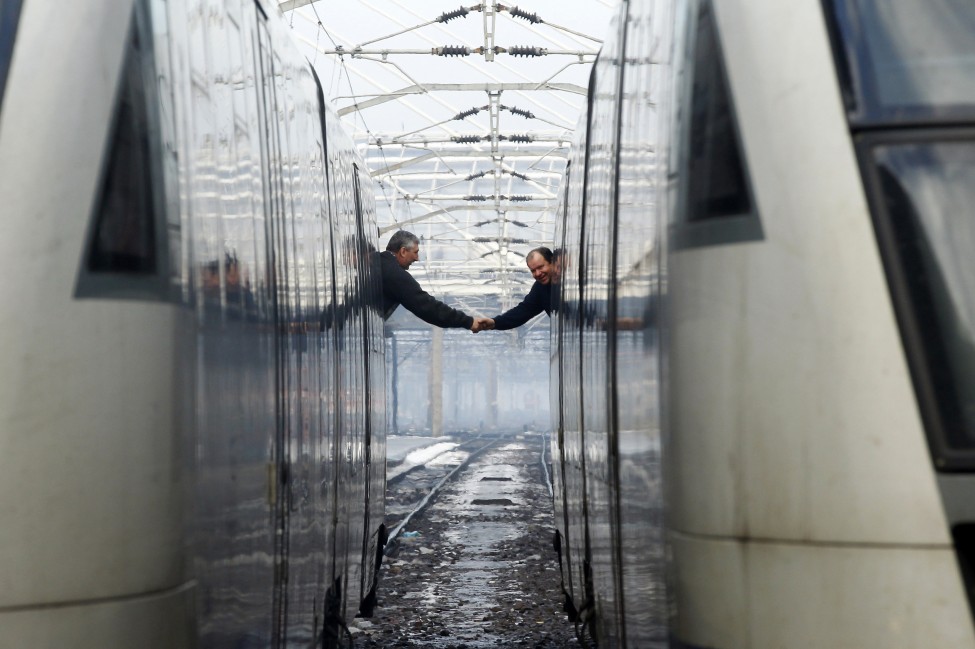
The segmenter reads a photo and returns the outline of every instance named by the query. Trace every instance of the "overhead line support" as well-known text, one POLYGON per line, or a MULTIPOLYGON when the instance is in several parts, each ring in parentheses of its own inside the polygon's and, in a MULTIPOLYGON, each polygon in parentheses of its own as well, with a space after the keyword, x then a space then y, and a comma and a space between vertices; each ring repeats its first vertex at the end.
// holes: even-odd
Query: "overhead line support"
POLYGON ((496 8, 496 0, 491 0, 482 5, 483 9, 484 35, 484 40, 483 53, 486 62, 493 62, 496 51, 495 44, 496 8))

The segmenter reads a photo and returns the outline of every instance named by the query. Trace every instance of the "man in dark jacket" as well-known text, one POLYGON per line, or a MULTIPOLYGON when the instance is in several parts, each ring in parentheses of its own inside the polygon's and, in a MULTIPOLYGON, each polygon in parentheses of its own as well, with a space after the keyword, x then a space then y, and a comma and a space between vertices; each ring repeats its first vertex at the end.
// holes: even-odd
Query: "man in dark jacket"
MULTIPOLYGON (((546 247, 540 247, 530 251, 526 256, 526 263, 535 280, 527 296, 516 306, 502 314, 487 320, 482 329, 508 330, 521 326, 542 312, 550 315, 553 308, 553 286, 558 284, 560 273, 560 256, 546 247)), ((557 286, 554 294, 559 295, 557 286)))
POLYGON ((383 291, 383 318, 387 319, 400 304, 427 323, 443 328, 466 328, 475 333, 484 329, 489 321, 485 318, 475 318, 445 304, 424 291, 408 271, 410 265, 419 259, 419 240, 414 234, 400 229, 390 239, 385 251, 379 254, 383 291))

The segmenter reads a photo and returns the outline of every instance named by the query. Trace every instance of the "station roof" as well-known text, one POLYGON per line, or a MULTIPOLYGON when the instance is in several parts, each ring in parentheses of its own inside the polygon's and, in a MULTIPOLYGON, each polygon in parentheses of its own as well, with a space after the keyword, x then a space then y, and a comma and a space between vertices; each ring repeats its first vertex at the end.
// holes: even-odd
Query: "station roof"
POLYGON ((480 4, 457 5, 445 0, 414 2, 407 0, 286 0, 279 5, 298 42, 321 79, 326 94, 358 143, 375 182, 381 244, 397 229, 407 229, 421 237, 421 260, 410 269, 426 289, 472 312, 485 313, 517 303, 532 284, 523 256, 534 247, 552 244, 559 182, 576 122, 585 105, 589 71, 618 4, 617 0, 527 0, 519 6, 489 0, 480 4))

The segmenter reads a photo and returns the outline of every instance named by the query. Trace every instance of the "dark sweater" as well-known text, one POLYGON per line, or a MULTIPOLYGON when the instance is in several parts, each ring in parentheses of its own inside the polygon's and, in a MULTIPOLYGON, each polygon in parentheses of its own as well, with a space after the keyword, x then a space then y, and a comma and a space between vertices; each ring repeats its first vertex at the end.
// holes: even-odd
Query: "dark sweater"
POLYGON ((535 281, 527 296, 516 306, 502 314, 493 317, 495 330, 508 330, 521 326, 543 311, 550 315, 552 309, 551 292, 551 284, 545 284, 535 281))
POLYGON ((383 251, 380 255, 380 260, 383 290, 383 316, 386 320, 400 304, 427 323, 443 328, 471 328, 473 324, 473 317, 446 305, 424 291, 408 271, 400 266, 394 255, 388 251, 383 251))

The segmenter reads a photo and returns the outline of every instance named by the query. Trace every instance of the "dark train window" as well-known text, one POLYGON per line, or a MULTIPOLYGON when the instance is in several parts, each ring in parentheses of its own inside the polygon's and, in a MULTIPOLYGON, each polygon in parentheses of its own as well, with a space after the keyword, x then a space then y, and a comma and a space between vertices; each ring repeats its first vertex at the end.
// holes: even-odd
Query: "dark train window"
POLYGON ((689 154, 689 200, 687 220, 691 222, 743 214, 751 211, 751 202, 740 153, 737 130, 731 106, 726 74, 710 7, 705 5, 699 17, 693 63, 693 79, 690 108, 691 112, 689 154))
POLYGON ((681 221, 684 226, 705 225, 709 227, 686 227, 678 231, 678 245, 693 246, 759 239, 762 235, 751 191, 714 16, 710 2, 703 2, 697 18, 696 27, 692 33, 691 49, 688 53, 690 68, 690 87, 685 90, 689 113, 686 136, 684 197, 681 221))
POLYGON ((958 133, 943 132, 923 140, 917 134, 877 136, 876 142, 863 145, 873 164, 868 175, 881 248, 887 268, 913 378, 934 459, 941 470, 975 470, 975 275, 971 274, 970 261, 975 250, 975 220, 967 216, 975 196, 975 133, 967 131, 967 139, 938 141, 942 138, 958 138, 958 133))
POLYGON ((358 165, 353 164, 352 175, 352 190, 354 202, 356 229, 354 237, 350 244, 350 257, 354 260, 361 294, 366 295, 368 290, 366 283, 365 269, 368 264, 368 254, 365 248, 365 238, 363 224, 360 171, 358 165))
POLYGON ((146 45, 140 37, 139 31, 133 24, 127 49, 111 139, 111 144, 97 211, 96 223, 88 258, 88 269, 93 272, 153 273, 156 269, 156 258, 150 156, 148 118, 142 66, 143 56, 146 45))
POLYGON ((21 0, 3 0, 0 4, 0 106, 2 106, 3 97, 17 29, 21 7, 21 0))
POLYGON ((147 10, 142 2, 137 2, 133 14, 116 97, 116 104, 103 163, 102 174, 92 213, 90 230, 76 292, 79 297, 165 297, 166 245, 162 195, 163 191, 161 161, 157 160, 159 128, 155 114, 154 61, 147 10))
POLYGON ((353 189, 356 217, 357 234, 363 237, 362 218, 361 189, 360 171, 358 165, 353 164, 353 172, 352 176, 353 180, 353 189))

